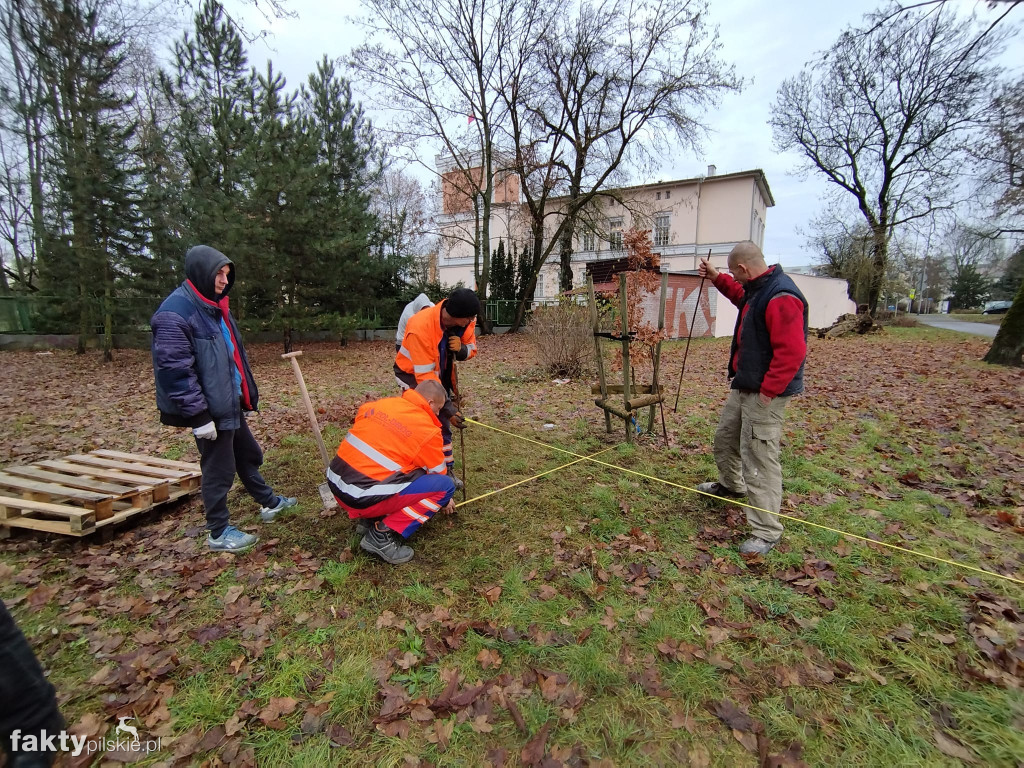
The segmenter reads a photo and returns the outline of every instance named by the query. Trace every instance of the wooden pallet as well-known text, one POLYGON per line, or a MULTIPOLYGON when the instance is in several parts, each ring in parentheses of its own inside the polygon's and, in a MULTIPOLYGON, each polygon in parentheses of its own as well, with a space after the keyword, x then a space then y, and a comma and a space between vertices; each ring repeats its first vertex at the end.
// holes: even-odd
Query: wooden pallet
POLYGON ((201 480, 200 465, 155 457, 109 450, 96 450, 86 454, 76 454, 57 460, 48 460, 25 466, 13 466, 0 471, 0 538, 9 535, 11 528, 26 528, 75 536, 84 536, 106 526, 114 525, 157 506, 198 492, 201 480))

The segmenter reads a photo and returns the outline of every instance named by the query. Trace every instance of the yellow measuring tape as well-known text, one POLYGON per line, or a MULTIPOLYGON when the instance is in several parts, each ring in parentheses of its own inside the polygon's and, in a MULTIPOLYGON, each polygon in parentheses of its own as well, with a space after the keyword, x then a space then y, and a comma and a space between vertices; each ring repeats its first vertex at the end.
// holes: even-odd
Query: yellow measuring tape
POLYGON ((456 508, 461 507, 506 490, 532 481, 539 478, 583 461, 592 460, 597 456, 606 453, 613 449, 610 447, 586 457, 582 457, 575 460, 540 473, 531 477, 511 484, 495 490, 475 497, 456 504, 456 508))
MULTIPOLYGON (((884 542, 874 540, 867 537, 780 513, 773 512, 732 499, 725 498, 677 483, 599 460, 592 457, 600 454, 585 456, 533 439, 525 437, 467 418, 467 422, 571 456, 578 457, 578 461, 588 460, 605 467, 637 476, 649 480, 692 492, 732 504, 745 507, 781 518, 883 547, 1001 579, 1014 583, 1024 585, 1024 580, 1001 574, 988 570, 931 555, 915 550, 884 542)), ((559 467, 542 474, 556 471, 559 467)))

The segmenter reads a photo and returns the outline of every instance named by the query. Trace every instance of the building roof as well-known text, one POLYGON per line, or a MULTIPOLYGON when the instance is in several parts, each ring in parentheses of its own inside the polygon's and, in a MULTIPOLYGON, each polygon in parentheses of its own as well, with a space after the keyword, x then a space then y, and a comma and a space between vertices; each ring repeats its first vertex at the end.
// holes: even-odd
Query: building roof
MULTIPOLYGON (((613 193, 626 193, 639 190, 657 190, 675 186, 701 183, 706 184, 718 181, 749 177, 753 177, 768 207, 774 207, 775 203, 763 169, 756 168, 754 169, 729 173, 717 173, 713 175, 694 177, 629 186, 605 190, 601 190, 606 194, 613 193)), ((564 199, 564 195, 550 199, 554 201, 564 199)))

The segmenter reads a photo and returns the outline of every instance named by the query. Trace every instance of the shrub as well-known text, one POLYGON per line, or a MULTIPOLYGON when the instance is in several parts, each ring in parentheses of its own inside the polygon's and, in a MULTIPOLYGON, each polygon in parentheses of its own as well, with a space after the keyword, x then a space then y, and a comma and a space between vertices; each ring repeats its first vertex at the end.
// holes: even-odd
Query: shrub
POLYGON ((583 374, 592 351, 592 327, 587 306, 575 304, 567 299, 555 305, 539 307, 533 310, 527 331, 537 350, 539 362, 550 375, 561 378, 578 378, 583 374))

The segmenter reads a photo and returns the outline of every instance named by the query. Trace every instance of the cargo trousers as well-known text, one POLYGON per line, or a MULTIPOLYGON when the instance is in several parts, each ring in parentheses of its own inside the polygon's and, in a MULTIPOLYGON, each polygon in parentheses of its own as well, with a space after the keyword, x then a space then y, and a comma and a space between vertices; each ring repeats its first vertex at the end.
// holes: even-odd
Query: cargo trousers
POLYGON ((766 406, 761 404, 759 394, 732 389, 721 414, 714 440, 714 456, 718 471, 720 484, 738 493, 747 493, 747 503, 768 512, 746 508, 747 520, 755 536, 769 542, 778 541, 783 532, 783 526, 777 516, 781 509, 782 493, 782 475, 780 459, 780 447, 785 409, 791 397, 776 397, 766 406))

